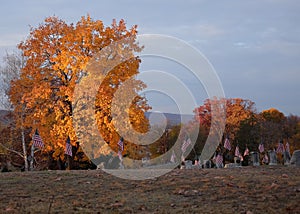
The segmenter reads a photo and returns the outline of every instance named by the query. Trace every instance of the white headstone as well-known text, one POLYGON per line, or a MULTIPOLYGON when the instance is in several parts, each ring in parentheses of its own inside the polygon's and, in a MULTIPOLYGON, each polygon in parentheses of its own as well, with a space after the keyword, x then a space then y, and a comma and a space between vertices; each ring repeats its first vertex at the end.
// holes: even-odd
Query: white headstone
POLYGON ((192 169, 192 167, 193 165, 191 160, 188 160, 184 162, 185 164, 185 169, 192 169))
POLYGON ((277 165, 277 156, 275 151, 273 150, 269 150, 268 152, 270 160, 269 161, 269 165, 277 165))
POLYGON ((288 151, 284 151, 283 155, 284 159, 284 165, 289 165, 290 163, 291 157, 289 152, 288 151))
POLYGON ((251 155, 251 159, 253 166, 259 166, 260 164, 259 160, 259 156, 258 152, 252 152, 250 153, 251 155))
POLYGON ((299 168, 300 164, 300 150, 295 150, 293 153, 292 157, 290 161, 290 164, 293 165, 298 166, 299 168))
POLYGON ((101 163, 97 165, 97 169, 105 169, 104 162, 101 162, 101 163))
POLYGON ((236 163, 227 163, 229 164, 225 164, 224 168, 233 168, 240 167, 242 166, 236 163))

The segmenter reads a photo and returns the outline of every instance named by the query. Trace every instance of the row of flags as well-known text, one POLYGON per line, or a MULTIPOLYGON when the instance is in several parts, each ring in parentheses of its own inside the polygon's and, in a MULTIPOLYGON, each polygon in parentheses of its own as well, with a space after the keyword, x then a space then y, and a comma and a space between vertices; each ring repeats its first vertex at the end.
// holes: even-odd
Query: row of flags
MULTIPOLYGON (((282 142, 281 141, 278 145, 277 150, 276 148, 276 153, 281 153, 281 154, 285 152, 285 151, 289 153, 290 153, 290 149, 288 141, 285 146, 284 146, 282 142)), ((228 138, 227 136, 224 142, 224 148, 230 151, 231 149, 231 144, 228 138)), ((259 152, 262 153, 263 153, 265 149, 263 143, 260 143, 258 147, 259 152)), ((240 154, 238 145, 237 144, 235 151, 235 156, 240 157, 242 157, 242 155, 240 154)), ((244 152, 243 156, 245 156, 249 155, 249 150, 247 146, 244 152)))
MULTIPOLYGON (((40 135, 39 134, 38 130, 36 128, 36 130, 32 138, 33 140, 33 146, 37 148, 43 149, 44 147, 45 146, 43 141, 40 135)), ((70 140, 69 135, 66 142, 65 150, 65 154, 71 156, 72 156, 72 145, 70 144, 70 140)))
MULTIPOLYGON (((277 147, 276 149, 276 153, 284 154, 282 153, 286 152, 290 153, 290 147, 288 142, 287 141, 285 147, 282 142, 279 142, 277 147)), ((263 153, 264 151, 264 147, 263 143, 260 143, 258 148, 260 153, 263 153)))
MULTIPOLYGON (((36 130, 32 138, 33 140, 33 145, 36 149, 37 148, 43 149, 45 145, 37 129, 36 130)), ((70 142, 70 138, 69 135, 66 141, 65 152, 66 155, 72 156, 72 146, 70 142)), ((118 143, 118 154, 121 160, 123 149, 124 151, 124 141, 123 137, 121 137, 118 143)))
MULTIPOLYGON (((185 138, 181 147, 182 154, 181 159, 183 162, 184 160, 184 155, 183 155, 186 151, 187 149, 192 143, 190 138, 185 138)), ((176 156, 174 151, 173 149, 172 154, 170 160, 171 163, 175 163, 176 161, 176 156)))
MULTIPOLYGON (((242 160, 243 160, 243 156, 245 156, 249 155, 249 150, 247 146, 242 156, 242 154, 241 154, 239 150, 239 146, 237 145, 235 149, 235 156, 238 157, 242 160)), ((227 136, 224 142, 224 148, 230 151, 231 149, 231 144, 228 138, 227 136)))

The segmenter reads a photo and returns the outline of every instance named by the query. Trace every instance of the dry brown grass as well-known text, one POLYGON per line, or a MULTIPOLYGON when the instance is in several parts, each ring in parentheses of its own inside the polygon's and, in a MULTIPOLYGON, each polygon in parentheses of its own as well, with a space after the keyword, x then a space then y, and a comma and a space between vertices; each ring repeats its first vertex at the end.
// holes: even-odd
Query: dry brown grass
POLYGON ((228 169, 174 170, 163 176, 153 179, 140 181, 124 180, 98 170, 90 171, 58 171, 22 172, 0 173, 0 213, 120 213, 277 213, 300 213, 300 168, 280 166, 262 166, 260 167, 248 167, 228 169))

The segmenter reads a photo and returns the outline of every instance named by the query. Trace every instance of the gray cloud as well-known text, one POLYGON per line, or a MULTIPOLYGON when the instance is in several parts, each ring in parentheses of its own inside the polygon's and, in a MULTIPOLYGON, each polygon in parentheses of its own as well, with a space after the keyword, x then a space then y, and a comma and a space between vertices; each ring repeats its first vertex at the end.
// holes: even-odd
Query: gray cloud
MULTIPOLYGON (((257 104, 258 110, 275 107, 287 114, 291 113, 300 115, 300 102, 299 98, 300 84, 300 31, 299 24, 300 16, 299 12, 300 2, 296 0, 254 0, 244 1, 236 0, 220 1, 198 0, 185 1, 177 0, 169 1, 150 0, 140 1, 133 0, 123 1, 104 1, 84 2, 76 0, 42 2, 37 0, 21 1, 11 0, 2 5, 0 11, 0 58, 7 50, 11 50, 29 33, 29 25, 36 26, 47 16, 55 15, 69 22, 75 22, 83 15, 89 14, 95 19, 102 19, 106 25, 110 24, 113 18, 119 19, 124 18, 129 25, 139 24, 139 33, 161 33, 177 37, 190 43, 202 52, 212 63, 220 77, 224 86, 225 94, 229 97, 239 97, 251 99, 257 104)), ((187 78, 183 74, 182 79, 187 78)))

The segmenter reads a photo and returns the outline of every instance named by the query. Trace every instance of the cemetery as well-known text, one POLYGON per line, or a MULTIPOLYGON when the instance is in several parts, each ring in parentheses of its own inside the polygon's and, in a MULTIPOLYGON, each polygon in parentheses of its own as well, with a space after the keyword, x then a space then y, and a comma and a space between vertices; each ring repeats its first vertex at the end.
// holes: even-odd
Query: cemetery
POLYGON ((231 1, 215 2, 207 1, 99 1, 90 3, 78 1, 18 1, 11 0, 2 3, 0 37, 0 213, 174 213, 240 213, 244 214, 269 213, 283 213, 300 214, 300 129, 299 88, 299 2, 289 0, 231 1))

